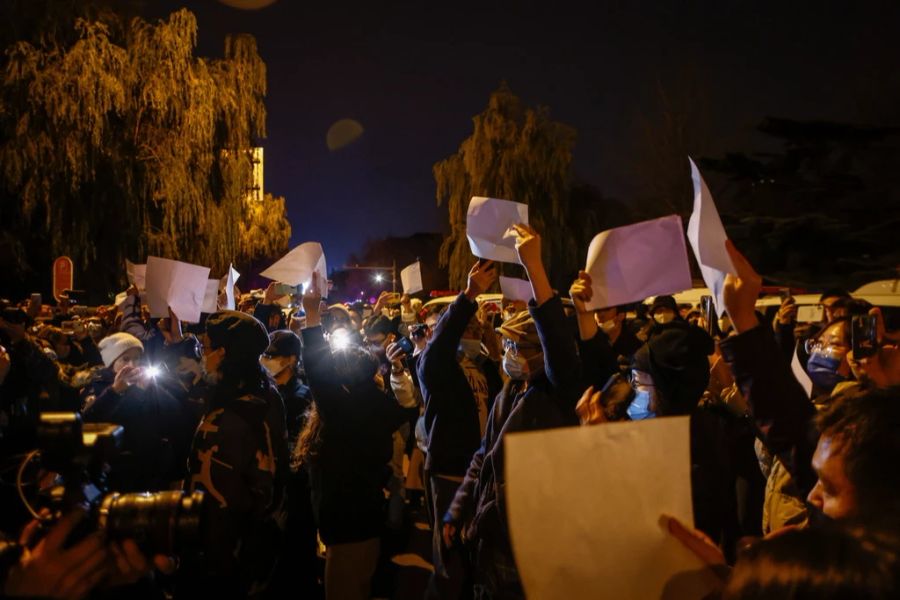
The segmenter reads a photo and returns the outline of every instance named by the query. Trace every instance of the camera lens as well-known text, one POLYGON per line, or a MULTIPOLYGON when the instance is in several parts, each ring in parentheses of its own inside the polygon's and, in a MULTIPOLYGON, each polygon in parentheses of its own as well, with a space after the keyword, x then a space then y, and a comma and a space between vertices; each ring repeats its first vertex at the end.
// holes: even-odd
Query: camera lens
POLYGON ((144 552, 151 554, 179 555, 186 551, 199 549, 201 541, 202 515, 204 496, 202 492, 197 491, 189 494, 182 491, 167 491, 153 493, 111 494, 104 498, 99 513, 99 529, 104 530, 111 539, 133 539, 144 552))

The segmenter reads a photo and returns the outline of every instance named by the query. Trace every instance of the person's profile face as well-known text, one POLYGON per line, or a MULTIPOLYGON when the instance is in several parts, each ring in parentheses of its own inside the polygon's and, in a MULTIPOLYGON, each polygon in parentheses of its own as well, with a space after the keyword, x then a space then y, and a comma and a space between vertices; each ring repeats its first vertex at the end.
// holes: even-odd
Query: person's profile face
POLYGON ((807 501, 826 516, 833 519, 841 519, 855 516, 857 506, 856 491, 853 485, 847 477, 843 450, 845 445, 833 436, 821 435, 811 462, 813 468, 818 476, 818 481, 807 497, 807 501))

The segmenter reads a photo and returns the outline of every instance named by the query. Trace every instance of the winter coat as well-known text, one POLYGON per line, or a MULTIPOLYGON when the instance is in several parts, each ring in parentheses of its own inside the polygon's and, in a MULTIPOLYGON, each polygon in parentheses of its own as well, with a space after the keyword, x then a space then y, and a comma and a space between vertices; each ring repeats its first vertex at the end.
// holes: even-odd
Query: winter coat
MULTIPOLYGON (((419 382, 425 406, 424 417, 428 440, 428 450, 425 467, 431 473, 461 477, 465 474, 473 454, 479 447, 481 439, 481 430, 476 399, 457 357, 459 345, 466 328, 478 308, 477 303, 469 300, 464 294, 460 294, 449 306, 434 329, 433 337, 419 357, 417 366, 419 382)), ((492 361, 486 360, 481 364, 488 386, 488 404, 494 399, 502 386, 498 366, 492 361)), ((565 330, 566 325, 563 317, 560 327, 565 330)))

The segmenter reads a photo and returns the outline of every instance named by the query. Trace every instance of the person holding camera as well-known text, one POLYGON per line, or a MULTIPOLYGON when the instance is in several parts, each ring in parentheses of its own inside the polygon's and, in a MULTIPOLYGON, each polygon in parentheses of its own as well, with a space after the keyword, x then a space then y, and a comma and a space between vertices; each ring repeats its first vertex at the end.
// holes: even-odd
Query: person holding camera
MULTIPOLYGON (((384 490, 390 476, 388 462, 392 456, 392 434, 409 416, 398 402, 405 396, 401 390, 394 390, 396 401, 375 383, 379 361, 369 348, 355 345, 332 349, 326 340, 321 325, 320 297, 315 273, 313 284, 302 298, 308 322, 303 330, 303 363, 314 398, 314 402, 297 450, 297 457, 309 472, 313 507, 322 541, 327 545, 325 573, 326 598, 343 600, 368 599, 370 586, 380 552, 380 537, 385 527, 384 490)), ((411 397, 412 383, 405 388, 411 397)))
POLYGON ((193 420, 168 390, 162 373, 156 374, 142 362, 144 349, 142 342, 131 334, 119 332, 102 339, 98 346, 105 366, 95 373, 91 382, 82 391, 83 406, 82 412, 85 422, 106 422, 122 425, 125 430, 122 452, 112 460, 110 479, 113 488, 121 492, 155 491, 170 488, 172 483, 183 478, 190 437, 187 427, 193 420))

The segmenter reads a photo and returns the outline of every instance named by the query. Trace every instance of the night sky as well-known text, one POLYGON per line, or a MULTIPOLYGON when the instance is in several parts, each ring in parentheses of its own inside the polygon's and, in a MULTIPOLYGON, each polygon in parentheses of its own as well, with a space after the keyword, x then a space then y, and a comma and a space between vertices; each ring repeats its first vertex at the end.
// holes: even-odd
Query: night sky
POLYGON ((293 230, 292 245, 309 240, 322 241, 331 267, 338 267, 369 238, 446 229, 446 218, 436 204, 431 165, 452 153, 471 132, 471 117, 484 109, 490 92, 503 80, 530 105, 549 105, 553 117, 577 128, 579 138, 575 153, 576 177, 625 202, 636 191, 632 165, 641 158, 639 119, 656 110, 659 84, 678 87, 678 79, 689 76, 702 84, 715 137, 712 152, 759 149, 763 140, 752 129, 765 116, 871 122, 871 100, 894 73, 900 49, 900 2, 835 2, 631 1, 566 4, 555 2, 368 2, 350 10, 349 3, 282 0, 257 12, 233 9, 213 0, 149 1, 148 16, 159 16, 185 5, 199 17, 199 54, 220 57, 226 32, 246 32, 255 35, 268 69, 268 137, 265 141, 265 191, 286 197, 293 230), (343 118, 356 119, 366 130, 356 143, 331 153, 324 142, 330 125, 343 118))

